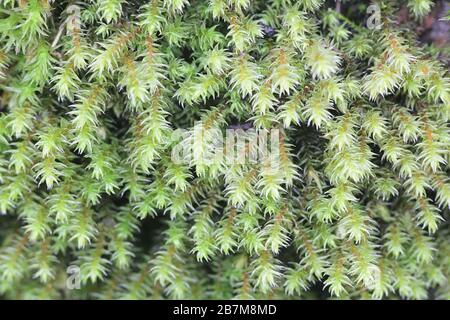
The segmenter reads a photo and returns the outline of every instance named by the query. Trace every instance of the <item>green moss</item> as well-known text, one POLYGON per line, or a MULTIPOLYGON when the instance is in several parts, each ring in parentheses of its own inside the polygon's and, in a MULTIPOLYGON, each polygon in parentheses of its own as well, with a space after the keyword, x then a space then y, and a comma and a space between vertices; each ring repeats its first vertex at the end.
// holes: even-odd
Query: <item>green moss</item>
POLYGON ((375 7, 360 1, 288 0, 255 1, 243 0, 155 0, 147 1, 103 0, 80 1, 0 0, 0 296, 6 298, 160 299, 173 298, 223 299, 240 298, 406 298, 410 299, 449 298, 450 248, 448 219, 450 206, 449 149, 450 80, 447 67, 436 59, 436 49, 419 43, 414 29, 435 3, 429 0, 379 1, 375 7), (407 8, 412 18, 400 25, 394 23, 398 8, 407 8), (246 159, 233 156, 238 150, 246 150, 246 159), (270 152, 263 152, 265 138, 270 152))

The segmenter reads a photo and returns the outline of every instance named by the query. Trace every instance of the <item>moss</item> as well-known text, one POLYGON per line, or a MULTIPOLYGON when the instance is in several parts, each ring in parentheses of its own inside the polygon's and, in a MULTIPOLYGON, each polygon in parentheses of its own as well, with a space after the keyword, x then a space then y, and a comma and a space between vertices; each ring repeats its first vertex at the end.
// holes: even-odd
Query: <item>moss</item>
POLYGON ((450 246, 448 221, 450 204, 449 149, 450 80, 447 67, 436 58, 439 49, 418 43, 415 28, 435 4, 430 0, 379 1, 374 5, 364 1, 284 0, 259 1, 239 0, 156 0, 146 1, 100 0, 82 1, 0 0, 0 24, 0 295, 5 298, 159 299, 174 298, 222 299, 241 298, 370 298, 449 299, 450 246), (398 24, 394 22, 399 8, 408 9, 411 19, 398 24))

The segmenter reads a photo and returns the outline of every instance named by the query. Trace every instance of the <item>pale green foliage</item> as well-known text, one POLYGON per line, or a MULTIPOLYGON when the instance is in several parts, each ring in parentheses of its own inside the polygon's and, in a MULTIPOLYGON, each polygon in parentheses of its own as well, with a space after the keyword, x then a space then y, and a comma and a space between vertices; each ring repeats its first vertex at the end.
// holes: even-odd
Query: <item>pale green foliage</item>
POLYGON ((395 299, 450 299, 450 236, 449 232, 450 188, 449 168, 450 154, 450 79, 447 66, 440 62, 447 51, 416 42, 416 26, 432 9, 436 1, 424 0, 381 1, 382 29, 366 29, 364 2, 311 0, 157 0, 21 1, 3 0, 0 4, 0 298, 165 299, 300 299, 304 298, 395 299), (65 286, 69 266, 80 268, 81 290, 70 290, 65 286), (399 26, 395 22, 401 7, 414 18, 399 26), (270 152, 262 152, 260 141, 268 143, 272 132, 278 132, 270 152))
POLYGON ((407 5, 408 7, 412 12, 416 18, 421 18, 423 17, 431 11, 433 5, 434 5, 433 1, 429 0, 409 0, 407 5))

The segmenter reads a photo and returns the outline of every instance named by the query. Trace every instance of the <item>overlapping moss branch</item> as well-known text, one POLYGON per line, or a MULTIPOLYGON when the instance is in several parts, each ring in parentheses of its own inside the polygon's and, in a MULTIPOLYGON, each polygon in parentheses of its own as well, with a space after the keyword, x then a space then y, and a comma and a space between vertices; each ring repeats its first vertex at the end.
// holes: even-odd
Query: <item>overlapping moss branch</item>
MULTIPOLYGON (((303 298, 450 298, 450 231, 448 223, 450 205, 449 150, 450 80, 447 66, 441 65, 424 45, 418 44, 413 28, 403 28, 393 21, 397 8, 407 6, 413 24, 432 10, 433 0, 378 1, 381 28, 367 28, 366 9, 370 2, 340 0, 338 12, 334 1, 314 0, 197 0, 98 0, 84 1, 0 0, 0 295, 7 298, 93 298, 97 299, 196 298, 200 299, 303 298), (217 135, 238 127, 237 136, 245 138, 244 149, 252 154, 254 132, 279 132, 279 166, 272 167, 270 155, 255 162, 229 162, 225 156, 205 163, 200 156, 210 150, 217 135), (79 269, 80 290, 67 287, 69 265, 79 269), (192 150, 195 156, 184 162, 174 161, 173 151, 180 146, 192 150), (195 139, 195 132, 202 132, 203 140, 195 139)), ((228 153, 232 147, 226 144, 220 151, 228 153)))

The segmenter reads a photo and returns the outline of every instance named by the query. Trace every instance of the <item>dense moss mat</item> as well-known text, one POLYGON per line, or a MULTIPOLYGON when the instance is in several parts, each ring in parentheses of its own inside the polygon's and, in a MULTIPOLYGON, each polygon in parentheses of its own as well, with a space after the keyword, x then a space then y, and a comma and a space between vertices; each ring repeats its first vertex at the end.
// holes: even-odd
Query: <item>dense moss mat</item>
POLYGON ((239 298, 274 299, 372 298, 449 299, 450 245, 448 218, 450 205, 449 150, 450 78, 444 61, 449 47, 420 43, 416 30, 436 4, 431 0, 335 1, 313 0, 150 0, 146 1, 104 0, 78 1, 0 0, 0 294, 2 298, 164 299, 168 298, 223 299, 239 298), (232 150, 246 158, 232 157, 232 150))

